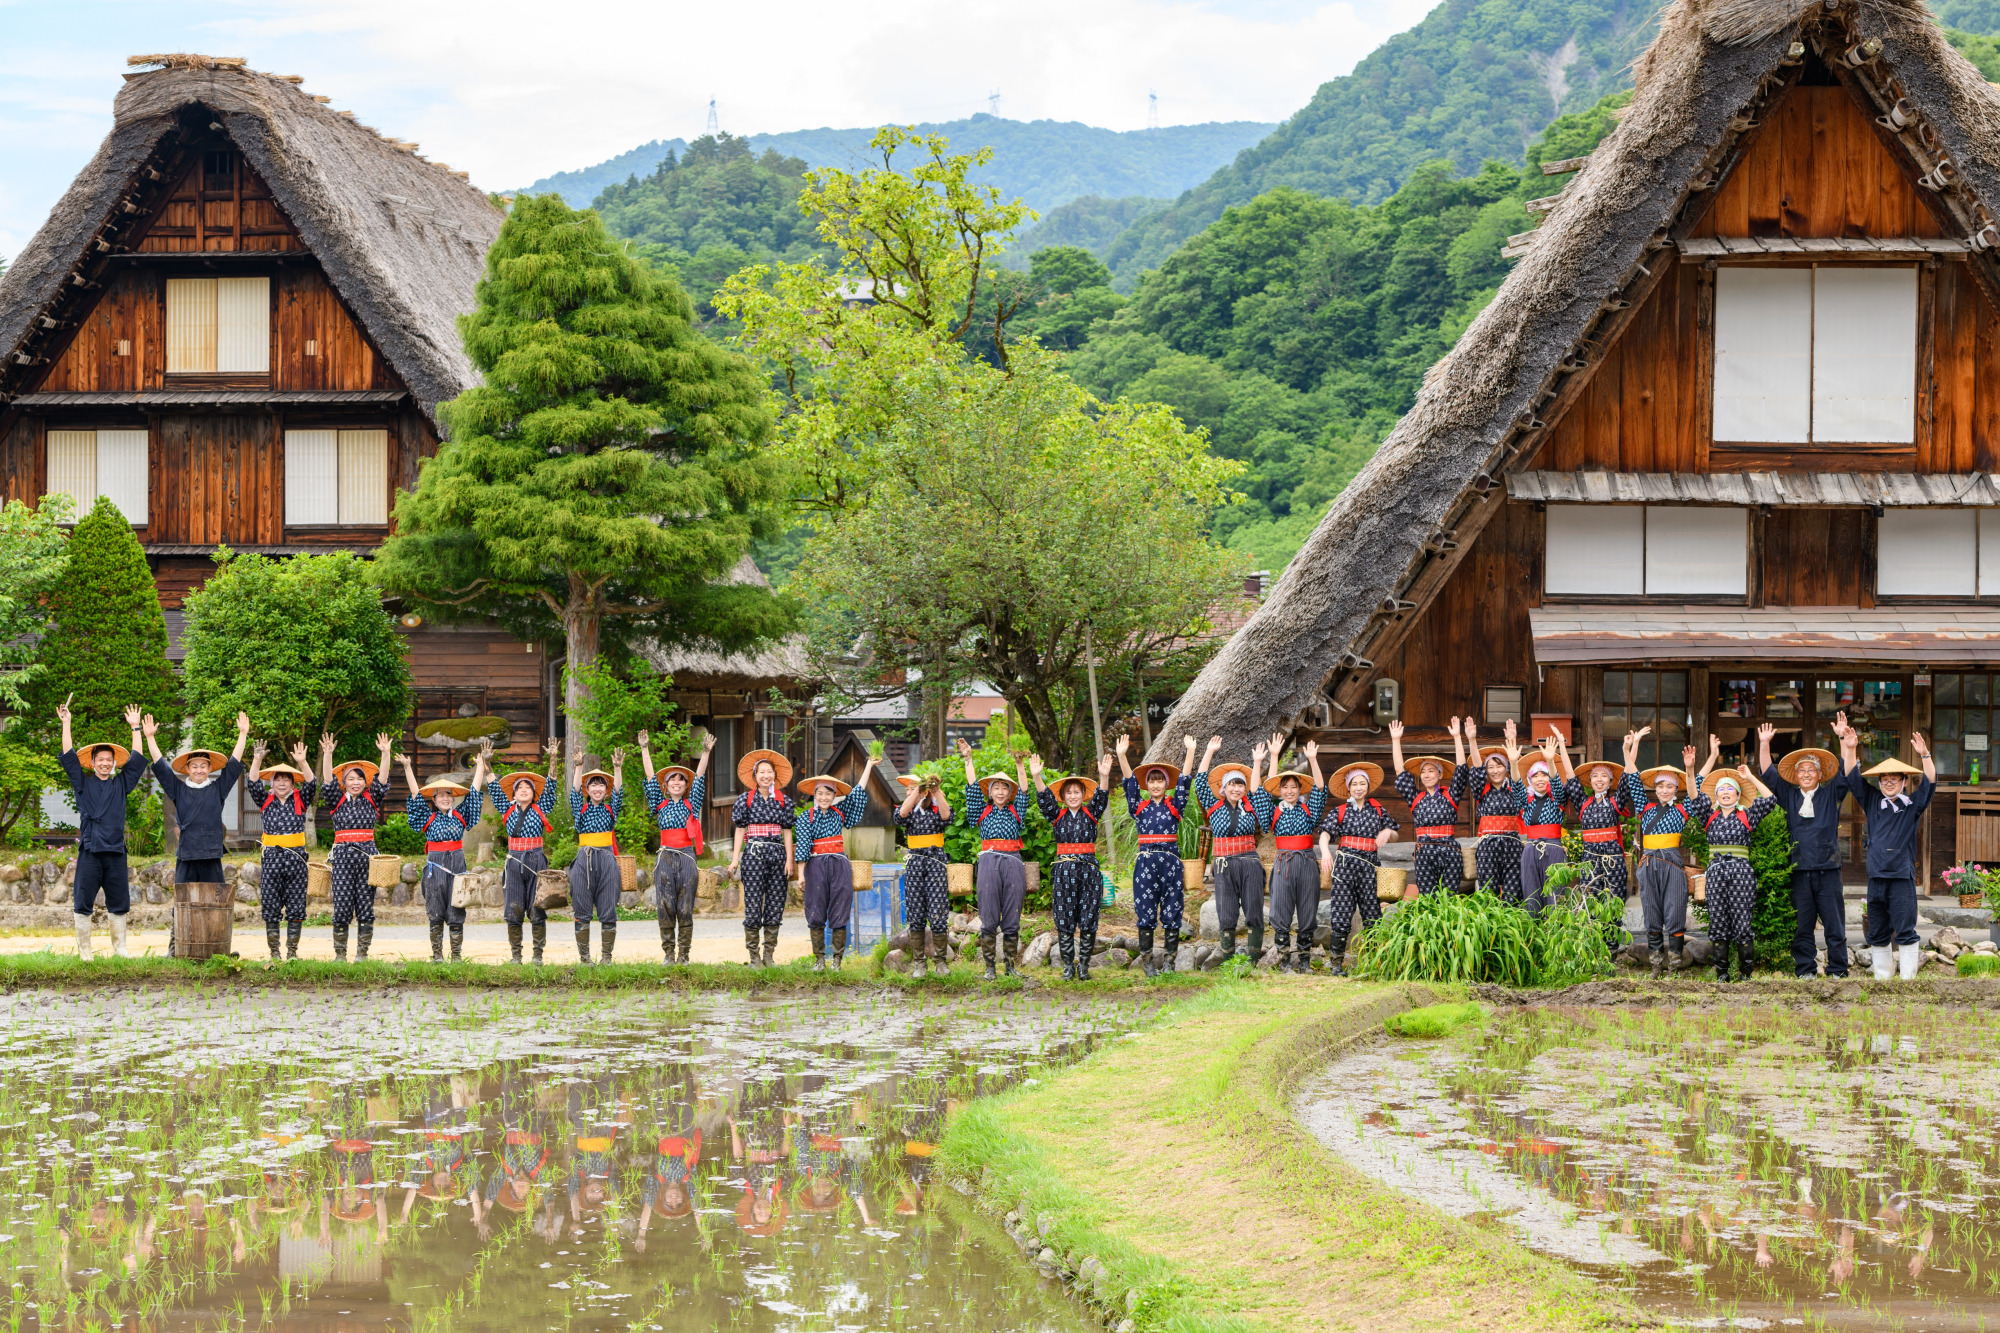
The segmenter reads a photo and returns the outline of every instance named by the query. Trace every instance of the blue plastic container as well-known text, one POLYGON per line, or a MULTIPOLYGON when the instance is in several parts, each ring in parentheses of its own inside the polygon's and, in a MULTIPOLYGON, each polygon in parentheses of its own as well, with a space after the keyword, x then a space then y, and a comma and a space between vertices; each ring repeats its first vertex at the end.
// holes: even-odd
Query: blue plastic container
MULTIPOLYGON (((873 866, 873 887, 855 891, 849 927, 848 953, 866 953, 877 941, 893 936, 900 914, 899 891, 901 865, 890 863, 878 863, 873 866)), ((827 930, 828 949, 831 950, 831 926, 827 930)))

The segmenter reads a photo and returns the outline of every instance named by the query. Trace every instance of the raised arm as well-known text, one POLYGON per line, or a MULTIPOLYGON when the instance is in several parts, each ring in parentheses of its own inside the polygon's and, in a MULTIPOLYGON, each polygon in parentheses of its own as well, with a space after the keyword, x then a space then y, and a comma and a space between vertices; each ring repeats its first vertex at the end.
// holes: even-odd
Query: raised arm
POLYGON ((157 743, 157 723, 151 714, 145 714, 141 720, 141 729, 145 743, 145 752, 154 762, 158 762, 163 758, 157 743))
POLYGON ((908 788, 904 797, 897 809, 898 818, 905 818, 913 813, 922 796, 922 782, 920 778, 908 788))
POLYGON ((1319 790, 1324 788, 1324 779, 1318 761, 1318 748, 1316 740, 1308 740, 1303 748, 1304 755, 1308 763, 1310 772, 1314 780, 1314 789, 1319 790))
POLYGON ((1771 745, 1775 729, 1773 724, 1767 721, 1759 724, 1757 731, 1758 745, 1757 770, 1761 773, 1772 768, 1771 745))
POLYGON ((557 788, 560 775, 560 768, 562 745, 560 738, 550 737, 545 742, 544 751, 548 761, 548 766, 544 788, 545 795, 552 792, 557 788))
POLYGON ((655 771, 654 765, 650 754, 650 736, 647 730, 641 729, 636 736, 636 742, 639 749, 643 770, 649 779, 655 771))
POLYGON ((333 782, 332 759, 335 743, 335 738, 330 731, 323 731, 320 741, 320 762, 317 774, 323 786, 330 786, 333 782))
POLYGON ((491 771, 490 764, 494 744, 490 737, 482 738, 476 755, 471 786, 475 793, 483 791, 488 777, 491 771))
POLYGON ((421 794, 420 785, 415 774, 410 758, 407 754, 396 754, 393 759, 400 767, 404 775, 409 792, 412 797, 417 797, 421 794))
POLYGON ((1774 793, 1747 764, 1738 765, 1735 771, 1737 776, 1756 790, 1763 797, 1775 798, 1774 793))
POLYGON ((1116 758, 1121 772, 1121 778, 1128 780, 1133 777, 1133 771, 1129 761, 1128 752, 1130 740, 1130 735, 1121 735, 1115 745, 1116 758))
MULTIPOLYGON (((1254 793, 1261 790, 1261 784, 1264 779, 1275 774, 1268 774, 1263 771, 1267 755, 1271 753, 1265 743, 1260 741, 1253 748, 1253 759, 1247 790, 1254 793)), ((1275 761, 1271 766, 1275 769, 1275 761)))
POLYGON ((1554 743, 1552 750, 1553 757, 1560 766, 1565 782, 1574 780, 1577 774, 1568 752, 1568 746, 1559 731, 1553 734, 1552 739, 1554 743))
POLYGON ((1650 725, 1634 730, 1628 729, 1622 743, 1624 772, 1636 776, 1638 772, 1637 761, 1638 751, 1643 737, 1650 732, 1650 725))
POLYGON ((1199 773, 1205 775, 1210 771, 1214 757, 1222 744, 1220 735, 1212 735, 1203 753, 1199 767, 1199 773))
POLYGON ((1404 733, 1404 723, 1399 719, 1389 721, 1388 729, 1391 740, 1392 754, 1392 772, 1400 773, 1404 770, 1405 760, 1402 744, 1402 737, 1404 733))
POLYGON ((56 714, 61 724, 61 743, 63 752, 69 752, 75 749, 72 733, 72 716, 68 700, 57 706, 56 714))
POLYGON ((967 741, 962 736, 957 743, 958 752, 963 762, 966 783, 970 786, 975 784, 977 780, 972 749, 967 741))
POLYGON ((1028 759, 1028 770, 1032 777, 1034 788, 1038 793, 1046 793, 1048 789, 1043 774, 1043 762, 1039 754, 1031 754, 1028 759))
MULTIPOLYGON (((1450 719, 1449 726, 1453 742, 1455 766, 1460 769, 1466 768, 1467 760, 1466 742, 1472 739, 1474 724, 1470 718, 1464 719, 1465 734, 1460 734, 1461 719, 1455 716, 1450 719)), ((1473 749, 1475 756, 1477 752, 1475 742, 1473 749)))
POLYGON ((715 736, 712 732, 704 732, 702 744, 695 768, 695 774, 697 779, 705 776, 711 754, 715 744, 715 736))
POLYGON ((124 710, 124 716, 131 732, 130 751, 134 756, 143 754, 142 715, 138 705, 128 705, 124 710))
POLYGON ((1843 710, 1836 713, 1832 728, 1840 743, 1841 751, 1841 767, 1844 772, 1853 775, 1858 773, 1858 754, 1859 742, 1858 733, 1848 724, 1843 710))
POLYGON ((1911 746, 1920 759, 1924 777, 1927 782, 1934 784, 1936 780, 1936 770, 1934 758, 1922 734, 1914 731, 1911 737, 1911 746))
POLYGON ((626 752, 623 746, 614 747, 611 758, 613 793, 622 793, 625 777, 623 764, 626 752))
POLYGON ((1700 771, 1696 776, 1697 781, 1707 776, 1714 768, 1719 758, 1720 741, 1717 735, 1711 734, 1709 738, 1710 745, 1708 755, 1700 771))
POLYGON ((1519 761, 1521 754, 1516 725, 1511 719, 1504 724, 1503 733, 1503 745, 1510 774, 1517 773, 1519 769, 1519 761))

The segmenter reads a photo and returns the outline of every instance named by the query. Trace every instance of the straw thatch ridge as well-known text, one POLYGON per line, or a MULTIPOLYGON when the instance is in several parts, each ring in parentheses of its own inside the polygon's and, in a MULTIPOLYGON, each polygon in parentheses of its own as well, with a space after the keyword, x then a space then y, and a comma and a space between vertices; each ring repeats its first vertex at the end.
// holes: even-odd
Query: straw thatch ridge
POLYGON ((114 105, 114 127, 42 227, 0 278, 0 358, 11 359, 35 319, 59 296, 70 274, 134 183, 135 174, 186 110, 199 105, 213 114, 264 181, 340 295, 427 413, 478 380, 457 335, 456 316, 472 309, 474 289, 503 217, 481 190, 319 103, 286 79, 210 61, 130 75, 114 105))
POLYGON ((1635 65, 1635 95, 1630 111, 1568 187, 1533 247, 1446 357, 1428 374, 1412 408, 1331 508, 1258 611, 1197 678, 1157 737, 1149 757, 1172 756, 1186 736, 1220 734, 1231 751, 1246 750, 1260 737, 1294 728, 1336 675, 1360 666, 1356 649, 1388 604, 1407 589, 1431 542, 1467 507, 1483 473, 1501 474, 1518 425, 1545 402, 1562 363, 1597 324, 1607 298, 1630 289, 1699 178, 1744 131, 1738 118, 1802 36, 1849 33, 1883 42, 1881 61, 1913 94, 1911 101, 1934 124, 1973 194, 2000 200, 2000 104, 1977 69, 1949 46, 1920 0, 1846 0, 1834 11, 1818 0, 1678 0, 1663 14, 1660 33, 1635 65))

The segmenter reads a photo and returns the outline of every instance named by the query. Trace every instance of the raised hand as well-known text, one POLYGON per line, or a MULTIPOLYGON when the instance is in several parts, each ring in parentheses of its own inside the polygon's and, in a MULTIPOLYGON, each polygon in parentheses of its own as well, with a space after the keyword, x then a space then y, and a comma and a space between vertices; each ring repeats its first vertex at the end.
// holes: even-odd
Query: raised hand
POLYGON ((1770 722, 1766 721, 1759 724, 1756 732, 1761 743, 1768 744, 1772 739, 1775 733, 1775 726, 1770 722))
POLYGON ((1113 766, 1113 759, 1111 755, 1107 754, 1099 757, 1098 768, 1101 782, 1107 780, 1113 766))
POLYGON ((400 752, 393 754, 391 762, 398 765, 406 768, 410 766, 411 761, 408 755, 404 753, 400 752))
POLYGON ((1400 740, 1404 733, 1404 724, 1401 719, 1389 721, 1388 730, 1392 739, 1400 740))
POLYGON ((123 711, 124 719, 130 728, 136 730, 141 726, 141 711, 137 705, 127 705, 123 711))
POLYGON ((1115 748, 1116 754, 1121 758, 1126 756, 1129 750, 1130 738, 1129 734, 1121 734, 1116 741, 1115 748))
POLYGON ((1281 753, 1284 736, 1282 732, 1274 731, 1271 736, 1267 753, 1275 756, 1281 753))
POLYGON ((1222 742, 1222 738, 1218 735, 1212 735, 1207 743, 1206 754, 1211 757, 1220 749, 1222 742))
POLYGON ((1697 749, 1692 745, 1683 746, 1682 756, 1684 769, 1691 772, 1694 766, 1697 755, 1697 749))
POLYGON ((714 747, 716 743, 716 735, 712 732, 705 732, 703 736, 701 750, 704 755, 708 754, 714 747))
POLYGON ((1509 719, 1504 723, 1503 732, 1504 740, 1510 744, 1515 743, 1517 739, 1517 726, 1513 720, 1509 719))
POLYGON ((621 771, 626 753, 625 747, 620 746, 613 749, 611 759, 611 765, 614 773, 621 771))
POLYGON ((1028 768, 1031 774, 1039 778, 1043 771, 1043 762, 1039 754, 1031 754, 1027 760, 1028 768))
POLYGON ((1721 743, 1717 735, 1712 734, 1709 736, 1710 750, 1709 752, 1711 761, 1719 754, 1721 743))
POLYGON ((1448 725, 1448 735, 1454 737, 1461 735, 1461 719, 1455 715, 1450 718, 1448 725))
POLYGON ((57 705, 55 712, 57 718, 61 721, 66 724, 71 720, 72 714, 67 700, 64 703, 57 705))
POLYGON ((1744 763, 1737 766, 1735 772, 1742 778, 1747 781, 1753 777, 1752 770, 1748 764, 1744 763))
POLYGON ((1844 710, 1837 711, 1832 724, 1832 730, 1835 735, 1844 739, 1851 731, 1844 710))
POLYGON ((239 711, 236 721, 237 732, 239 739, 247 738, 251 725, 247 712, 239 711))
POLYGON ((304 741, 300 740, 293 745, 290 752, 291 756, 299 768, 303 769, 307 767, 309 755, 307 747, 304 741))
POLYGON ((1469 716, 1464 719, 1463 728, 1463 733, 1468 743, 1476 748, 1477 744, 1477 722, 1469 716))
POLYGON ((141 728, 144 736, 150 740, 157 736, 158 725, 151 714, 145 714, 141 721, 141 728))
POLYGON ((330 756, 336 744, 336 739, 330 731, 323 731, 320 741, 321 752, 330 756))
POLYGON ((478 755, 482 761, 490 761, 494 748, 493 738, 485 737, 480 740, 478 755))
POLYGON ((1634 738, 1635 742, 1642 739, 1651 732, 1651 724, 1647 724, 1627 734, 1634 738))
POLYGON ((1253 748, 1253 760, 1261 762, 1270 752, 1269 746, 1264 742, 1260 741, 1253 748))
MULTIPOLYGON (((970 758, 972 754, 972 748, 964 737, 960 737, 956 742, 956 751, 961 758, 970 758)), ((1122 751, 1124 743, 1122 737, 1119 745, 1122 751)))
POLYGON ((1912 751, 1921 758, 1929 757, 1928 745, 1921 733, 1912 731, 1911 738, 1912 751))
POLYGON ((1317 756, 1318 750, 1318 746, 1316 740, 1308 740, 1303 748, 1303 754, 1308 763, 1317 756))
POLYGON ((264 740, 260 739, 253 744, 253 766, 261 766, 261 761, 267 750, 267 744, 264 740))
POLYGON ((642 729, 636 733, 636 743, 643 748, 649 746, 650 740, 649 731, 642 729))
POLYGON ((1195 753, 1197 743, 1192 735, 1192 733, 1184 737, 1184 751, 1190 758, 1195 753))
MULTIPOLYGON (((559 754, 562 746, 561 738, 551 737, 545 741, 543 749, 544 754, 552 758, 559 754)), ((386 734, 378 737, 378 743, 387 744, 386 734)))

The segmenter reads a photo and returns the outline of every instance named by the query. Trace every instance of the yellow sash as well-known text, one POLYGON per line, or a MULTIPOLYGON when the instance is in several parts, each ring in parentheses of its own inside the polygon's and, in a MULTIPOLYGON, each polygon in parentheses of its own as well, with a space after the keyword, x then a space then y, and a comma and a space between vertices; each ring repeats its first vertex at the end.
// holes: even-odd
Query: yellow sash
POLYGON ((1682 833, 1647 834, 1642 836, 1642 845, 1644 849, 1654 849, 1677 848, 1681 846, 1682 840, 1682 833))
POLYGON ((579 845, 590 847, 614 847, 614 833, 609 831, 578 834, 579 845))
POLYGON ((302 831, 297 833, 285 834, 263 833, 262 838, 262 845, 295 848, 303 848, 305 841, 305 836, 302 831))
POLYGON ((921 835, 909 835, 906 840, 908 846, 912 848, 941 848, 944 844, 944 836, 941 832, 921 835))

